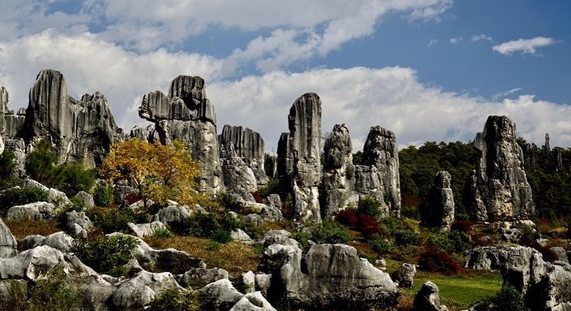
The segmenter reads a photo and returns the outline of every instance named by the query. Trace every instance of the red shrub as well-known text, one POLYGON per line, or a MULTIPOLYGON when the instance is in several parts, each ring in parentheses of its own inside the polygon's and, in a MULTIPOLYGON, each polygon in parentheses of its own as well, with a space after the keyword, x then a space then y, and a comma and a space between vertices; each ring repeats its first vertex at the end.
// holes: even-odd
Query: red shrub
POLYGON ((141 200, 141 197, 137 194, 131 193, 126 196, 125 199, 129 204, 130 205, 135 203, 141 200))
POLYGON ((461 231, 462 232, 469 233, 472 229, 472 225, 469 221, 461 220, 456 220, 451 226, 451 230, 461 231))
POLYGON ((252 193, 251 193, 256 203, 263 203, 263 199, 259 193, 258 192, 254 192, 252 193))
POLYGON ((357 230, 364 234, 365 236, 369 236, 371 235, 380 233, 381 231, 379 228, 379 224, 374 218, 367 214, 362 213, 358 215, 357 228, 357 230))
POLYGON ((495 242, 490 236, 479 234, 471 234, 471 239, 474 246, 488 246, 494 244, 495 242))
POLYGON ((420 256, 419 263, 420 269, 431 272, 438 272, 447 275, 452 275, 458 273, 462 271, 462 266, 452 257, 445 251, 435 247, 425 247, 420 256))
POLYGON ((346 226, 351 227, 355 227, 357 224, 357 217, 353 211, 345 210, 344 211, 340 211, 337 215, 335 219, 340 223, 346 226))

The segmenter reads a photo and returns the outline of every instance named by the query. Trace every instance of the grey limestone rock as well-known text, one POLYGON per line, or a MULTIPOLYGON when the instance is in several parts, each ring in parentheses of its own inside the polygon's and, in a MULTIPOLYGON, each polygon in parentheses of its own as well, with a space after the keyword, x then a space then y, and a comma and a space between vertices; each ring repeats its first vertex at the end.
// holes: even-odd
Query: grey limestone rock
POLYGON ((123 283, 119 285, 118 289, 111 295, 110 299, 113 306, 122 310, 139 310, 159 296, 162 291, 171 288, 180 288, 174 277, 169 272, 157 273, 153 273, 145 271, 140 271, 138 274, 123 283))
POLYGON ((326 218, 330 218, 340 211, 345 209, 349 206, 356 206, 359 198, 357 194, 354 190, 355 178, 355 169, 352 158, 352 144, 348 129, 345 124, 340 125, 336 124, 330 134, 326 139, 324 145, 324 155, 322 187, 322 216, 326 218))
POLYGON ((399 286, 405 288, 412 288, 414 283, 414 278, 416 271, 416 266, 413 264, 403 263, 398 269, 391 274, 391 278, 392 278, 394 282, 398 283, 399 286))
POLYGON ((448 311, 448 308, 440 303, 439 290, 436 284, 430 281, 426 281, 416 295, 413 304, 413 309, 416 311, 448 311))
POLYGON ((367 196, 372 197, 381 203, 382 214, 386 216, 390 215, 400 217, 401 199, 400 193, 399 162, 396 135, 391 131, 378 126, 371 127, 364 146, 363 153, 363 165, 357 165, 355 172, 355 189, 361 197, 367 196))
POLYGON ((48 201, 55 204, 59 207, 63 205, 72 205, 72 203, 64 192, 58 190, 53 188, 49 188, 36 181, 31 179, 26 179, 23 184, 23 188, 28 189, 39 189, 44 191, 48 193, 48 201))
POLYGON ((168 96, 158 91, 152 92, 144 96, 139 111, 139 116, 154 123, 156 133, 161 143, 168 144, 175 140, 179 140, 190 150, 193 159, 201 162, 202 166, 199 182, 200 190, 209 193, 215 193, 223 189, 222 170, 220 159, 218 137, 216 127, 216 118, 213 107, 207 98, 203 79, 196 76, 184 76, 180 75, 172 81, 168 96))
POLYGON ((159 221, 154 221, 150 223, 136 224, 128 222, 130 223, 126 224, 133 234, 140 238, 149 237, 154 235, 157 230, 168 230, 168 227, 163 223, 159 221))
POLYGON ((396 300, 398 293, 396 286, 387 274, 372 266, 367 260, 359 258, 356 251, 353 247, 341 244, 314 244, 305 253, 296 245, 290 245, 272 244, 266 248, 259 268, 261 272, 272 274, 271 285, 268 291, 269 301, 278 308, 283 307, 317 310, 340 309, 362 310, 372 308, 386 308, 396 305, 396 300))
POLYGON ((230 310, 234 305, 245 296, 237 290, 228 279, 222 279, 207 285, 199 290, 199 295, 201 303, 201 307, 203 310, 222 311, 230 310))
POLYGON ((200 288, 217 281, 223 279, 229 279, 229 274, 226 270, 218 268, 207 269, 205 268, 191 268, 183 274, 180 278, 179 283, 184 287, 200 288))
POLYGON ((187 205, 170 205, 163 208, 158 211, 158 212, 154 217, 154 221, 159 221, 170 226, 171 225, 183 224, 187 218, 193 214, 187 205))
POLYGON ((88 193, 84 191, 80 191, 73 197, 79 200, 83 203, 85 208, 90 208, 95 207, 95 205, 93 197, 88 193))
POLYGON ((46 220, 51 219, 54 215, 54 211, 55 207, 54 204, 45 202, 36 202, 23 205, 15 206, 11 207, 7 212, 6 219, 13 220, 46 220))
POLYGON ((258 290, 258 292, 248 293, 237 302, 229 311, 277 311, 265 298, 258 290))
POLYGON ((316 93, 306 93, 297 99, 292 106, 288 115, 289 133, 283 133, 278 143, 278 175, 289 182, 293 199, 294 213, 295 220, 301 223, 321 222, 321 215, 319 199, 319 187, 321 180, 321 162, 320 158, 321 150, 321 101, 316 93))
POLYGON ((0 279, 4 279, 17 278, 31 280, 36 280, 41 276, 46 274, 50 270, 57 266, 69 266, 65 261, 63 253, 58 250, 48 246, 39 246, 32 249, 24 251, 15 256, 10 258, 0 259, 0 279))
POLYGON ((16 256, 18 252, 17 249, 17 241, 13 235, 12 235, 11 231, 7 225, 3 222, 0 217, 0 258, 8 258, 16 256))
MULTIPOLYGON (((267 182, 268 178, 266 174, 264 165, 265 161, 264 145, 264 141, 259 133, 247 128, 240 126, 235 126, 225 125, 219 137, 221 151, 220 152, 221 159, 238 157, 251 169, 255 176, 257 184, 264 184, 267 182)), ((229 184, 225 182, 226 188, 229 184)))
POLYGON ((532 198, 531 188, 527 180, 524 168, 524 160, 522 150, 516 141, 516 124, 504 116, 489 116, 483 132, 477 134, 474 144, 480 153, 477 163, 476 170, 473 175, 472 193, 473 197, 472 206, 475 218, 483 221, 490 220, 529 219, 535 214, 535 208, 532 198))
POLYGON ((227 157, 222 160, 222 168, 225 187, 227 192, 238 195, 245 200, 251 200, 251 193, 257 191, 257 181, 256 176, 250 166, 249 167, 242 158, 236 157, 227 157))
POLYGON ((446 171, 439 171, 436 175, 433 188, 430 192, 427 201, 423 202, 420 208, 421 222, 422 225, 428 227, 438 227, 442 231, 449 231, 451 226, 454 221, 454 213, 455 207, 452 188, 451 187, 451 175, 446 171))
POLYGON ((66 226, 69 231, 74 235, 78 235, 84 237, 82 238, 87 238, 88 231, 93 227, 93 225, 88 216, 83 212, 78 212, 73 210, 66 213, 65 218, 66 216, 66 226))

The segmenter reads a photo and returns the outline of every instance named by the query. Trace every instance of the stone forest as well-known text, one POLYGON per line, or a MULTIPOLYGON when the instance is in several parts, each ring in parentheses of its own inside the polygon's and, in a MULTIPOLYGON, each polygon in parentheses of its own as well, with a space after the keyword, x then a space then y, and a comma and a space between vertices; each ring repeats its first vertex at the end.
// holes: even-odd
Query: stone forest
POLYGON ((167 92, 152 91, 143 96, 138 112, 148 125, 136 127, 128 132, 117 126, 106 97, 98 91, 77 99, 69 96, 64 75, 56 70, 42 70, 30 89, 28 107, 8 111, 9 90, 0 86, 0 310, 477 310, 571 310, 570 232, 571 210, 571 155, 568 149, 549 146, 549 135, 541 148, 517 136, 515 123, 507 116, 490 116, 472 142, 434 143, 397 150, 397 133, 373 123, 362 150, 353 150, 349 127, 342 123, 324 131, 321 126, 322 104, 318 94, 308 92, 295 99, 284 122, 290 130, 280 136, 276 155, 267 154, 262 135, 244 126, 225 125, 219 130, 214 106, 207 97, 205 82, 200 76, 176 76, 167 92))

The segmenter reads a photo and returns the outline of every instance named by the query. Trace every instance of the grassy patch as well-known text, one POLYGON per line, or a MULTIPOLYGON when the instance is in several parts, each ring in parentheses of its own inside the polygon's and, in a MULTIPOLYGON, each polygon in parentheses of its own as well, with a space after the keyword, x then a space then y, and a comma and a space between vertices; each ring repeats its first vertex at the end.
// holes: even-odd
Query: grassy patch
POLYGON ((57 221, 35 220, 26 220, 22 221, 8 220, 4 220, 5 224, 9 227, 13 235, 18 239, 22 239, 27 236, 37 234, 45 236, 49 235, 53 233, 63 230, 59 227, 59 223, 57 221))
POLYGON ((203 260, 207 264, 208 268, 218 267, 227 270, 232 276, 238 276, 247 271, 256 271, 262 255, 256 251, 255 247, 235 242, 231 242, 226 244, 220 244, 213 248, 213 241, 209 239, 205 239, 187 236, 173 236, 173 237, 157 239, 155 238, 147 238, 145 241, 151 246, 158 249, 173 248, 187 252, 192 256, 203 260))
POLYGON ((415 295, 421 287, 424 282, 431 281, 435 283, 439 288, 440 292, 441 302, 448 306, 452 310, 456 310, 467 309, 473 303, 481 300, 487 297, 496 295, 500 291, 502 283, 501 275, 497 272, 473 271, 469 273, 464 273, 457 275, 447 276, 419 271, 415 277, 413 290, 406 290, 405 294, 411 295, 415 295))

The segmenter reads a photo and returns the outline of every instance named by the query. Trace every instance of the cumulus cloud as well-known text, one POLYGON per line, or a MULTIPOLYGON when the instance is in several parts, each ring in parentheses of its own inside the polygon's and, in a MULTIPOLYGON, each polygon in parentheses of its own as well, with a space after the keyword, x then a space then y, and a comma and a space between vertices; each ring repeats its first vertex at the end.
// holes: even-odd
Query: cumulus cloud
POLYGON ((479 42, 484 41, 491 42, 493 41, 492 37, 486 35, 486 34, 480 33, 482 34, 476 34, 471 36, 470 40, 473 42, 479 42))
POLYGON ((535 55, 538 48, 552 45, 556 43, 556 39, 545 37, 536 37, 531 39, 519 39, 506 42, 493 46, 493 50, 503 55, 511 55, 515 53, 530 54, 535 55))
POLYGON ((461 43, 463 40, 463 38, 461 37, 452 37, 454 38, 450 38, 449 42, 452 44, 456 45, 457 44, 461 43))

